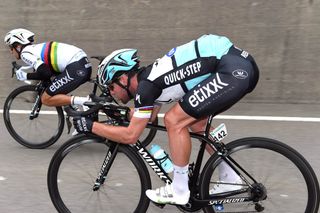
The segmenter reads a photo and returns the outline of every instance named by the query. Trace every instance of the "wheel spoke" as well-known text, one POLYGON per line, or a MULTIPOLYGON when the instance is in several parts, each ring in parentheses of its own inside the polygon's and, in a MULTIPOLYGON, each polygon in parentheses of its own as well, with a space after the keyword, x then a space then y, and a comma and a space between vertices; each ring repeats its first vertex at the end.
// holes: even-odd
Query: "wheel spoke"
POLYGON ((143 192, 147 189, 150 181, 146 179, 145 174, 141 168, 141 164, 135 164, 135 156, 126 149, 121 150, 117 155, 109 171, 107 178, 97 191, 93 191, 93 186, 109 148, 107 144, 91 140, 82 141, 79 139, 72 139, 58 150, 55 156, 55 160, 51 162, 50 168, 48 174, 49 180, 48 185, 51 198, 58 211, 67 212, 83 212, 85 208, 87 212, 131 212, 137 208, 148 208, 149 201, 143 192), (59 179, 64 181, 57 181, 59 179))
MULTIPOLYGON (((243 194, 243 196, 252 196, 257 198, 264 208, 263 212, 294 213, 309 212, 316 213, 319 205, 319 186, 314 184, 317 180, 313 172, 309 172, 310 167, 307 166, 308 163, 298 154, 293 150, 287 146, 273 140, 265 139, 246 139, 249 141, 241 140, 227 144, 231 148, 230 155, 236 162, 258 182, 258 184, 253 184, 253 189, 243 194), (261 192, 265 192, 267 196, 265 200, 261 192)), ((214 184, 219 181, 219 171, 217 163, 213 162, 220 158, 217 156, 208 163, 205 170, 206 176, 204 182, 203 191, 204 197, 208 196, 208 192, 204 193, 204 191, 208 191, 213 188, 214 184)), ((224 212, 246 212, 254 210, 255 202, 251 201, 251 203, 232 203, 224 204, 224 212)), ((208 207, 205 212, 213 212, 212 207, 208 207)), ((242 196, 242 194, 228 197, 231 198, 242 196)), ((245 174, 241 174, 248 180, 251 180, 245 174)))

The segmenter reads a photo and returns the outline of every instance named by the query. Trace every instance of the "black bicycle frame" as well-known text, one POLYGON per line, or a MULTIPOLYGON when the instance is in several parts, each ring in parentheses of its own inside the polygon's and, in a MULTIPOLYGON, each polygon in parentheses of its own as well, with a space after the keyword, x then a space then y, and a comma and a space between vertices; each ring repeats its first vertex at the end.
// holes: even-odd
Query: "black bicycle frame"
MULTIPOLYGON (((197 133, 190 132, 191 138, 198 139, 200 142, 200 147, 192 174, 189 178, 189 185, 191 197, 192 205, 201 207, 229 203, 234 203, 247 202, 252 201, 252 197, 241 197, 225 198, 227 197, 237 195, 248 191, 248 189, 242 189, 231 192, 222 193, 218 195, 211 196, 210 199, 203 199, 205 200, 199 198, 197 189, 198 179, 200 175, 200 170, 202 163, 206 145, 210 145, 229 166, 251 187, 250 183, 246 179, 239 171, 240 170, 256 183, 257 183, 251 175, 249 174, 238 164, 229 156, 225 156, 226 152, 225 148, 223 144, 218 142, 212 142, 209 138, 209 133, 213 117, 214 116, 210 116, 207 123, 206 128, 203 136, 197 133)), ((137 151, 144 160, 163 182, 169 185, 172 181, 171 179, 161 166, 159 162, 153 157, 143 144, 142 145, 139 140, 137 143, 132 145, 137 151)), ((118 151, 119 143, 114 142, 110 141, 110 147, 106 155, 95 183, 92 190, 98 190, 103 183, 114 160, 116 156, 118 151)), ((162 131, 167 131, 165 127, 160 125, 148 124, 146 128, 156 129, 162 131)))
POLYGON ((97 191, 104 182, 108 173, 115 158, 118 152, 118 149, 120 144, 115 142, 111 142, 110 145, 109 149, 104 160, 97 178, 95 182, 93 187, 93 191, 97 191))
POLYGON ((167 184, 169 184, 173 181, 171 179, 158 162, 150 153, 139 141, 136 142, 138 143, 131 145, 136 148, 139 154, 158 176, 159 178, 167 184))
MULTIPOLYGON (((247 197, 225 198, 226 197, 232 196, 246 192, 249 189, 242 189, 230 192, 223 193, 219 195, 212 196, 212 198, 203 200, 198 198, 196 188, 197 190, 197 185, 204 154, 205 152, 206 145, 210 145, 214 150, 218 152, 221 157, 221 159, 225 161, 245 182, 251 186, 247 180, 241 174, 238 170, 240 170, 256 183, 253 177, 249 174, 238 164, 229 156, 227 158, 225 155, 225 148, 221 143, 217 142, 213 143, 209 138, 209 134, 212 121, 214 116, 209 116, 208 121, 206 125, 205 131, 203 135, 196 133, 190 132, 191 138, 198 139, 200 142, 200 147, 192 174, 189 178, 189 187, 191 196, 190 196, 193 202, 192 204, 201 207, 227 203, 234 203, 247 202, 252 201, 252 197, 247 197)), ((136 147, 139 153, 142 157, 148 164, 158 176, 158 177, 166 183, 170 183, 172 182, 170 178, 166 172, 162 168, 159 164, 138 140, 138 142, 132 146, 136 147)), ((148 124, 146 128, 150 128, 162 131, 167 131, 165 127, 157 125, 152 124, 148 124)))
POLYGON ((37 118, 41 109, 42 105, 41 98, 41 96, 44 92, 46 88, 45 85, 46 83, 44 81, 40 81, 37 85, 35 90, 37 93, 36 99, 31 111, 30 116, 29 114, 29 119, 32 120, 35 118, 37 118))

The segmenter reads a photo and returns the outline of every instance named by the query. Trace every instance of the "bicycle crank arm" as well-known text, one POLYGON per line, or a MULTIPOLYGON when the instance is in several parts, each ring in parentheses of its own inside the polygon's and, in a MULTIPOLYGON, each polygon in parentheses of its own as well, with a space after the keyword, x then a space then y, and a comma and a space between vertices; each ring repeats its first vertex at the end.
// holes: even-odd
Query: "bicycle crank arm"
POLYGON ((166 204, 162 204, 154 202, 151 200, 150 199, 151 203, 152 203, 156 206, 162 209, 164 208, 166 204))

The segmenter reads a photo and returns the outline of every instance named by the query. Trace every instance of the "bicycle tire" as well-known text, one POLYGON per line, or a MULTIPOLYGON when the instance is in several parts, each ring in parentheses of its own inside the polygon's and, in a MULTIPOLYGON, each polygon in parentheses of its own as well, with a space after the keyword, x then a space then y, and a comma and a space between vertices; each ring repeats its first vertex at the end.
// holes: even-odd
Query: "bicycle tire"
MULTIPOLYGON (((253 138, 240 139, 229 143, 226 146, 228 151, 227 155, 232 157, 238 163, 258 181, 263 184, 266 189, 267 195, 266 199, 258 202, 263 205, 263 212, 276 212, 280 213, 284 212, 297 213, 305 212, 306 213, 317 213, 319 206, 319 184, 316 176, 310 164, 306 161, 304 157, 292 148, 285 144, 275 140, 266 138, 253 138)), ((209 199, 209 191, 212 187, 212 184, 219 179, 219 172, 217 167, 221 161, 221 157, 217 154, 213 154, 204 167, 201 179, 200 194, 203 199, 209 199)), ((223 204, 224 212, 258 212, 260 207, 246 203, 223 204)), ((215 212, 214 206, 210 206, 203 208, 204 212, 215 212)))
POLYGON ((6 99, 4 106, 3 115, 5 125, 7 129, 10 134, 17 142, 26 147, 33 149, 41 149, 46 148, 50 146, 56 142, 60 137, 63 131, 64 127, 64 116, 63 111, 61 107, 49 107, 42 105, 39 116, 31 120, 29 117, 32 108, 34 104, 34 99, 38 94, 36 90, 36 85, 24 85, 13 90, 6 99), (53 108, 56 111, 52 111, 53 108), (49 112, 46 115, 45 112, 49 112))
POLYGON ((69 140, 60 147, 55 153, 50 163, 47 176, 47 181, 50 197, 54 205, 58 212, 125 212, 146 212, 150 202, 145 194, 145 190, 151 188, 151 182, 149 174, 145 164, 131 146, 125 145, 120 145, 117 155, 104 182, 97 191, 93 191, 93 186, 102 165, 109 146, 108 140, 92 135, 79 135, 69 140), (96 203, 100 199, 101 203, 96 203))

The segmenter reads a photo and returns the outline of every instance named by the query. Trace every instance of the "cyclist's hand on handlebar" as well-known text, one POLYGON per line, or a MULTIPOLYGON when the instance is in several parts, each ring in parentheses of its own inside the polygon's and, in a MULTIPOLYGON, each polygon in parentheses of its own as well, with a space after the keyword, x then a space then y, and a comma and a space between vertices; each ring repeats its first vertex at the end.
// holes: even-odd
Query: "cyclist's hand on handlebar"
POLYGON ((16 71, 16 76, 18 80, 23 81, 27 80, 27 73, 23 71, 22 70, 21 68, 16 71))
POLYGON ((78 133, 90 133, 92 130, 94 119, 91 117, 75 116, 73 119, 74 128, 76 129, 78 133))

